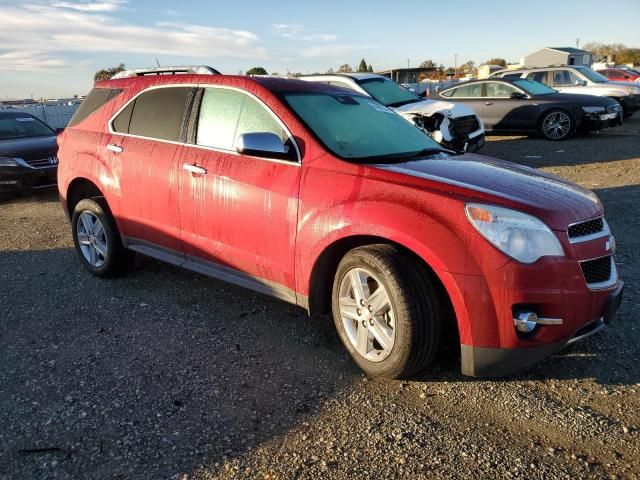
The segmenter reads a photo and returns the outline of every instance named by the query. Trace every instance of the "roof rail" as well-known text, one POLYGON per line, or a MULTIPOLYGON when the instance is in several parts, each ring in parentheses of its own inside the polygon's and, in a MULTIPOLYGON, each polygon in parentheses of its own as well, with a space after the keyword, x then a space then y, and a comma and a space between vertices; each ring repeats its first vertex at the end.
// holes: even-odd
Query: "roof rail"
POLYGON ((170 66, 162 67, 142 68, 122 71, 110 78, 113 79, 117 79, 134 77, 138 76, 157 75, 189 74, 208 75, 218 75, 222 73, 211 67, 204 65, 182 65, 180 66, 170 66))

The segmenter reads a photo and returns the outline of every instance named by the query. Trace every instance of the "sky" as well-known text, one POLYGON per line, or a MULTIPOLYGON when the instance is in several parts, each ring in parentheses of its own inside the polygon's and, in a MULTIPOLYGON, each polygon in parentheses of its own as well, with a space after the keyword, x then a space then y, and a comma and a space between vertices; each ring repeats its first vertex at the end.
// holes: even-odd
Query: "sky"
POLYGON ((223 73, 237 74, 255 66, 262 66, 270 72, 323 72, 346 63, 356 67, 362 57, 377 70, 418 65, 426 59, 452 67, 457 54, 457 65, 472 60, 478 64, 497 56, 516 63, 525 55, 545 46, 573 46, 590 42, 619 43, 640 48, 640 0, 601 0, 516 2, 451 0, 447 2, 347 1, 324 0, 320 1, 257 0, 196 2, 188 0, 0 0, 0 98, 51 98, 85 94, 92 87, 94 71, 123 63, 129 68, 154 66, 157 60, 163 65, 198 64, 210 65, 223 73))

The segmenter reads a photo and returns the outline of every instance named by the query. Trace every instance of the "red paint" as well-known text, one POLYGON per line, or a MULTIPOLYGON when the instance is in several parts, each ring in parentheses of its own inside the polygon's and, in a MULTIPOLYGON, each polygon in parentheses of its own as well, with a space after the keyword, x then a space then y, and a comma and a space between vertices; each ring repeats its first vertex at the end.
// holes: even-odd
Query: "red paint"
POLYGON ((98 83, 98 87, 123 88, 124 92, 78 125, 67 129, 60 138, 59 188, 64 205, 70 183, 77 178, 89 179, 103 192, 122 235, 134 237, 245 272, 295 291, 299 302, 310 293, 310 275, 320 254, 336 241, 355 235, 377 236, 397 243, 416 253, 433 269, 448 293, 456 313, 462 344, 477 346, 511 348, 534 346, 567 339, 582 325, 599 317, 608 291, 595 292, 588 290, 577 261, 604 255, 604 238, 571 246, 566 233, 568 224, 602 215, 602 205, 593 193, 556 177, 510 163, 471 154, 442 160, 426 160, 396 165, 379 167, 345 162, 326 151, 274 93, 281 89, 317 90, 326 88, 315 83, 227 76, 182 75, 123 79, 98 83), (108 133, 107 121, 128 99, 152 85, 179 84, 227 85, 252 93, 272 109, 294 135, 302 157, 301 165, 270 162, 262 159, 108 133), (555 231, 565 251, 565 258, 548 257, 528 266, 509 259, 481 237, 465 217, 464 206, 467 201, 504 206, 537 216, 555 231), (542 304, 545 316, 565 319, 564 325, 542 328, 534 337, 523 341, 515 334, 511 309, 516 302, 542 304), (207 168, 207 176, 198 177, 181 169, 186 162, 207 168), (106 144, 123 145, 126 154, 114 155, 106 150, 106 144))
POLYGON ((607 68, 609 69, 598 70, 598 72, 606 77, 611 81, 622 82, 640 82, 640 75, 632 71, 624 69, 614 68, 607 68))

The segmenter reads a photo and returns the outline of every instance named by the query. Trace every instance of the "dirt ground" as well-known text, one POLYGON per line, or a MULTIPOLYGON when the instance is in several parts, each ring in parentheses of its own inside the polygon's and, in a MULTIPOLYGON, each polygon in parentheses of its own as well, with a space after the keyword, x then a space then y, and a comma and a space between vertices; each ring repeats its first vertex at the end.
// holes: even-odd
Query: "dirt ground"
POLYGON ((429 371, 408 382, 369 380, 349 361, 328 318, 309 318, 299 309, 279 301, 141 257, 128 277, 110 281, 95 279, 83 270, 74 253, 69 227, 54 192, 0 202, 0 479, 146 478, 150 479, 269 478, 640 478, 640 289, 640 207, 640 113, 622 127, 557 143, 523 137, 492 137, 481 153, 553 172, 597 191, 606 208, 606 216, 618 242, 617 262, 628 287, 615 325, 518 375, 496 381, 461 377, 456 352, 444 352, 429 371))

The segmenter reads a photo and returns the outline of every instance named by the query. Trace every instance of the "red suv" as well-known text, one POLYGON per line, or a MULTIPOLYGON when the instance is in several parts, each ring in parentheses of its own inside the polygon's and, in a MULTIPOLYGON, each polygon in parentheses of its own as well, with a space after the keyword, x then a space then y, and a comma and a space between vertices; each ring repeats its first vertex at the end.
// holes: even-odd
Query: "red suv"
POLYGON ((462 371, 468 375, 502 375, 521 369, 602 328, 616 314, 623 288, 613 258, 615 242, 603 217, 603 207, 594 193, 558 178, 528 168, 473 154, 457 155, 445 149, 388 108, 356 92, 304 81, 205 74, 153 75, 133 71, 114 80, 98 82, 59 140, 59 188, 63 206, 70 216, 73 237, 80 261, 94 276, 109 277, 124 273, 131 266, 134 251, 297 304, 312 314, 332 312, 340 338, 356 362, 367 374, 399 378, 423 370, 433 358, 449 325, 457 330, 461 347, 462 371))

